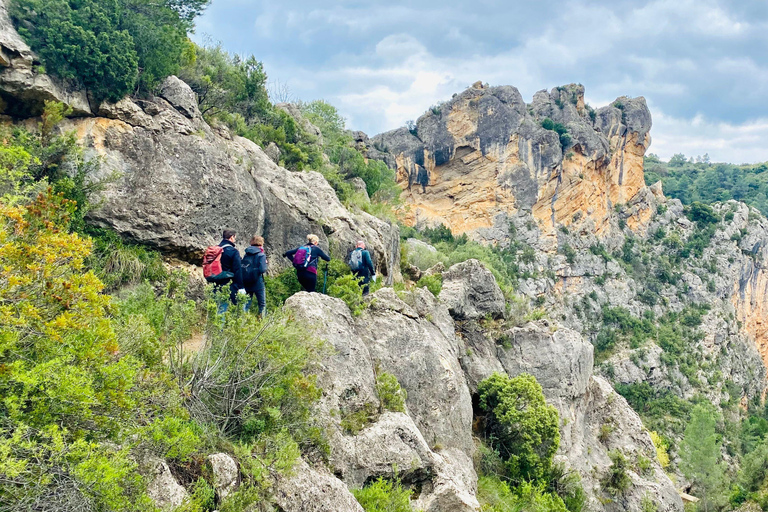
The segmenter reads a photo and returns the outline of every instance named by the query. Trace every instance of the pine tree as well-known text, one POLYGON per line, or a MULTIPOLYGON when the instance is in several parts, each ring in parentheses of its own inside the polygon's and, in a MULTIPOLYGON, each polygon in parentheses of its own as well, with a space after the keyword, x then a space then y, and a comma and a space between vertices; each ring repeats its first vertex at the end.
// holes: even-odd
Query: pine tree
POLYGON ((680 448, 681 459, 680 468, 686 477, 693 482, 694 491, 701 500, 698 508, 707 512, 715 509, 724 502, 724 492, 726 487, 724 466, 721 457, 721 445, 716 432, 716 413, 712 406, 696 405, 692 411, 690 420, 686 428, 684 438, 680 448))

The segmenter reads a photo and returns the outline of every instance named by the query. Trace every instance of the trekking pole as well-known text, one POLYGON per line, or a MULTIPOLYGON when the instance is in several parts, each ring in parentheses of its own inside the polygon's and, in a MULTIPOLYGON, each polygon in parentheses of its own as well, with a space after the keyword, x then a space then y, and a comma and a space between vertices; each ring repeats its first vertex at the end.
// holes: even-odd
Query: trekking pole
POLYGON ((328 273, 329 265, 330 264, 326 263, 324 274, 324 280, 322 293, 325 294, 326 294, 326 288, 328 273))

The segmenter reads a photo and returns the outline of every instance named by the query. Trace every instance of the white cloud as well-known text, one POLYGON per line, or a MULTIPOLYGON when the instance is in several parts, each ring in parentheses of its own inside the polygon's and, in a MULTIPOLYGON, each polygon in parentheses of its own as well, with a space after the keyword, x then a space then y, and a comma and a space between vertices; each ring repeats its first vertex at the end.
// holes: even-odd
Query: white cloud
POLYGON ((665 160, 678 152, 690 157, 708 154, 713 162, 752 163, 768 161, 768 153, 766 142, 768 138, 768 117, 741 124, 733 124, 725 122, 717 122, 707 119, 702 114, 690 119, 677 118, 666 115, 656 108, 653 112, 652 146, 648 151, 658 155, 665 160))

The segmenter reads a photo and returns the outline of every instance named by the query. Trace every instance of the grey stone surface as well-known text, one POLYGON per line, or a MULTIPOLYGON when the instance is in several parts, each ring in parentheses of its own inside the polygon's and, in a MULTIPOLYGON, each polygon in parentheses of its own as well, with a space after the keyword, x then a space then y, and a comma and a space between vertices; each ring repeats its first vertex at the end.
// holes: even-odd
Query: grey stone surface
MULTIPOLYGON (((115 105, 104 104, 101 111, 107 118, 66 120, 61 127, 77 130, 86 146, 86 155, 103 159, 95 179, 110 178, 109 183, 94 202, 98 207, 89 212, 89 222, 116 230, 126 238, 154 247, 168 255, 196 263, 205 247, 219 242, 223 228, 236 229, 242 250, 252 234, 264 235, 271 271, 279 271, 291 264, 279 255, 303 243, 308 233, 316 233, 321 239, 321 246, 342 258, 358 239, 366 239, 379 273, 390 283, 399 276, 399 228, 363 212, 349 212, 339 201, 330 185, 317 172, 290 172, 278 166, 254 143, 241 137, 226 138, 211 128, 195 113, 189 118, 161 97, 139 104, 126 99, 115 105)), ((176 91, 182 88, 176 80, 171 80, 176 91)))
POLYGON ((321 130, 304 117, 298 105, 291 103, 278 103, 275 107, 284 111, 294 118, 304 131, 307 134, 318 144, 321 146, 325 143, 323 137, 321 130))
POLYGON ((363 512, 363 509, 345 485, 326 470, 311 467, 304 461, 300 459, 293 471, 293 475, 286 477, 279 477, 274 484, 274 498, 278 506, 285 512, 363 512))
POLYGON ((278 146, 274 142, 270 142, 264 150, 265 153, 274 163, 279 164, 280 156, 281 156, 281 152, 278 146))
POLYGON ((238 488, 240 481, 240 474, 237 462, 229 455, 225 453, 216 453, 208 456, 207 459, 211 467, 214 478, 213 485, 220 500, 223 500, 238 488))
POLYGON ((484 267, 478 260, 471 259, 455 265, 443 273, 443 285, 440 294, 440 300, 445 303, 453 316, 458 319, 477 319, 489 315, 496 318, 504 316, 506 306, 503 294, 491 272, 484 267))
POLYGON ((159 88, 159 95, 166 100, 175 108, 184 115, 191 119, 201 117, 198 107, 197 98, 195 93, 187 84, 175 76, 169 76, 163 82, 159 88))
POLYGON ((355 319, 341 300, 317 294, 298 293, 286 302, 286 308, 297 321, 312 326, 314 334, 331 344, 331 353, 322 363, 318 384, 324 391, 315 413, 325 424, 331 450, 329 462, 333 472, 352 489, 380 476, 393 477, 393 463, 404 483, 422 488, 418 503, 424 510, 475 511, 479 508, 476 498, 476 478, 471 457, 474 448, 471 436, 472 407, 471 400, 456 353, 457 345, 452 321, 446 309, 428 291, 420 289, 401 300, 391 288, 385 288, 374 293, 370 310, 355 319), (376 411, 380 405, 375 386, 376 371, 393 373, 407 393, 406 413, 383 412, 373 422, 354 435, 344 431, 341 426, 342 419, 369 404, 376 411))
POLYGON ((153 500, 157 507, 163 510, 171 510, 181 505, 189 496, 188 492, 178 483, 172 474, 165 460, 150 455, 145 457, 142 464, 143 471, 147 478, 147 494, 153 500))

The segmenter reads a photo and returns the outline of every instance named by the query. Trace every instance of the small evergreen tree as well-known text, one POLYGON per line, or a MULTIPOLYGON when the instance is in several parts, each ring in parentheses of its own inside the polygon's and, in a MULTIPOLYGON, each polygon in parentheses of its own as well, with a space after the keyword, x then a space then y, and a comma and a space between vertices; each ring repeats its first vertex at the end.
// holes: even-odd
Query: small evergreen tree
POLYGON ((685 430, 684 438, 680 448, 681 463, 680 468, 685 476, 693 482, 695 492, 701 500, 700 508, 706 512, 717 509, 724 502, 725 480, 725 471, 721 456, 721 445, 716 432, 716 413, 712 406, 706 405, 696 405, 692 411, 690 420, 685 430))

